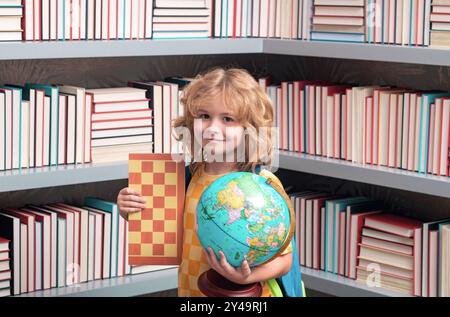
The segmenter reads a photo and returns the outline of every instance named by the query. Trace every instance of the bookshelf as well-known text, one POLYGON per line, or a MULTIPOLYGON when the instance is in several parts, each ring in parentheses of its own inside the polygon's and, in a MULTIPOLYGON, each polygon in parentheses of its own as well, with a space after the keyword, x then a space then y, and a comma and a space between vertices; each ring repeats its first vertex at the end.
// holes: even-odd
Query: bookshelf
MULTIPOLYGON (((341 43, 309 42, 292 40, 262 39, 243 39, 160 40, 48 42, 0 42, 0 62, 20 60, 84 58, 115 57, 146 57, 196 55, 267 54, 356 60, 441 66, 450 67, 449 50, 444 49, 388 46, 341 43)), ((279 166, 285 169, 398 189, 446 198, 450 198, 450 179, 382 167, 366 166, 349 162, 295 153, 281 152, 279 166)), ((0 194, 14 191, 117 180, 127 178, 127 162, 122 162, 103 164, 89 164, 47 167, 0 172, 0 194)), ((76 286, 35 292, 21 295, 28 297, 53 296, 134 296, 177 288, 177 269, 170 269, 142 274, 90 282, 76 286)), ((368 287, 352 280, 329 273, 302 268, 304 283, 308 288, 336 296, 404 296, 389 291, 368 287)))
POLYGON ((127 40, 105 41, 47 41, 39 42, 0 42, 0 60, 62 59, 67 58, 125 57, 152 56, 208 55, 237 54, 269 54, 358 60, 442 66, 450 66, 449 49, 428 47, 405 47, 389 45, 342 43, 318 42, 310 41, 255 38, 241 38, 239 39, 188 39, 166 40, 127 40))
MULTIPOLYGON (((146 273, 103 280, 99 280, 62 288, 57 288, 20 295, 19 297, 42 297, 46 296, 67 297, 114 297, 135 296, 173 289, 177 288, 177 268, 173 268, 146 273)), ((379 288, 371 287, 362 284, 354 280, 328 273, 306 268, 302 268, 302 277, 305 284, 311 289, 336 296, 361 297, 397 297, 405 295, 379 288)))
MULTIPOLYGON (((279 167, 284 169, 365 183, 432 195, 446 198, 450 198, 450 178, 431 175, 425 175, 413 172, 380 166, 363 165, 346 161, 290 152, 280 151, 279 156, 279 167)), ((3 192, 79 184, 124 179, 128 178, 128 169, 127 162, 116 162, 112 163, 86 164, 25 169, 0 172, 0 176, 3 181, 0 184, 0 193, 3 192)))

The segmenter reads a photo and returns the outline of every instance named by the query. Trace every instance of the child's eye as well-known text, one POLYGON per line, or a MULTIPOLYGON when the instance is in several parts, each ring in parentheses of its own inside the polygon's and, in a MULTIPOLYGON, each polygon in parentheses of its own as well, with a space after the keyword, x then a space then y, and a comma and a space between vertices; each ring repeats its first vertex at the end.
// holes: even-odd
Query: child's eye
POLYGON ((234 119, 230 117, 225 117, 223 118, 224 122, 229 123, 230 122, 234 122, 234 119))
POLYGON ((208 114, 201 114, 200 117, 200 119, 204 120, 208 120, 210 118, 208 114))

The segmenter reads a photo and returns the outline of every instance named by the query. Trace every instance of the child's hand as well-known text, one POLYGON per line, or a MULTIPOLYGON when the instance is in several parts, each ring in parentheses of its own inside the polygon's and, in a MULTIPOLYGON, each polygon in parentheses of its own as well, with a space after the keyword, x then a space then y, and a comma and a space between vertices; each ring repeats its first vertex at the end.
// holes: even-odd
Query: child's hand
POLYGON ((131 188, 123 188, 119 193, 117 198, 117 202, 119 213, 124 219, 128 220, 129 213, 133 213, 141 211, 146 208, 145 200, 139 192, 131 188))
POLYGON ((209 247, 207 253, 206 251, 208 261, 210 266, 217 272, 228 280, 237 284, 249 284, 248 278, 251 274, 251 270, 247 260, 243 260, 241 267, 235 268, 228 263, 224 254, 222 251, 219 251, 220 261, 218 261, 215 255, 213 250, 209 247))

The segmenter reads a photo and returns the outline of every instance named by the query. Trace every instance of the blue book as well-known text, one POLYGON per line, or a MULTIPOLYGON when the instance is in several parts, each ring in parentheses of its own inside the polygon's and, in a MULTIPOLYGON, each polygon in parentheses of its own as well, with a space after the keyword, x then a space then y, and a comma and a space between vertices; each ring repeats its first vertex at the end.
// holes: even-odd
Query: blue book
POLYGON ((363 33, 355 33, 333 32, 324 32, 312 31, 311 34, 311 40, 316 41, 342 42, 353 43, 364 43, 365 41, 365 34, 363 33))
POLYGON ((111 277, 114 277, 118 275, 118 233, 119 215, 118 208, 116 204, 112 202, 96 198, 90 197, 86 197, 84 203, 86 206, 100 210, 111 214, 111 243, 110 247, 111 255, 110 259, 111 277))

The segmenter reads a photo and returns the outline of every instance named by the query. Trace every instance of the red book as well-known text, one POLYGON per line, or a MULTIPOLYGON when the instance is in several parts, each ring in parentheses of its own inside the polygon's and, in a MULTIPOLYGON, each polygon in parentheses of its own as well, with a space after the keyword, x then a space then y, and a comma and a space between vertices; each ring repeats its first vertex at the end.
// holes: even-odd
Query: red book
POLYGON ((11 241, 4 238, 0 237, 0 252, 10 251, 9 250, 9 243, 11 241))

